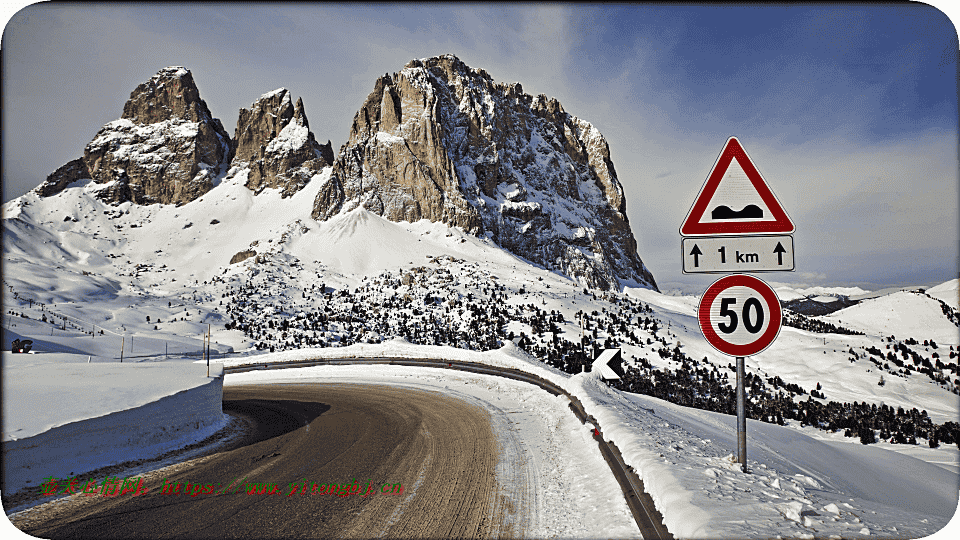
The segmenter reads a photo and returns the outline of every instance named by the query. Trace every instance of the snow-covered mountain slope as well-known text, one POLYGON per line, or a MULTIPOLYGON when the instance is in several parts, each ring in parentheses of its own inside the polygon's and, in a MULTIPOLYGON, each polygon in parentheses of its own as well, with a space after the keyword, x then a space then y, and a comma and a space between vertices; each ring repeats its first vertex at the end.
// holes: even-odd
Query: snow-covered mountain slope
MULTIPOLYGON (((266 188, 256 195, 246 187, 246 171, 240 171, 197 200, 181 206, 167 205, 107 204, 96 197, 96 184, 82 180, 47 198, 31 192, 3 206, 3 250, 6 305, 20 305, 41 312, 38 304, 57 304, 57 312, 109 332, 135 331, 152 332, 157 320, 164 321, 155 332, 170 332, 173 318, 178 325, 195 325, 183 331, 192 339, 211 321, 222 329, 227 320, 219 300, 223 286, 211 283, 226 276, 266 275, 279 267, 279 289, 295 289, 299 297, 302 287, 322 281, 338 288, 358 286, 365 276, 373 276, 389 269, 412 268, 444 256, 467 265, 484 265, 501 274, 539 272, 551 282, 567 281, 556 274, 540 271, 488 241, 436 222, 394 223, 361 208, 320 224, 310 218, 313 200, 329 177, 329 167, 314 176, 305 188, 284 199, 281 188, 266 188)), ((244 341, 227 341, 238 346, 244 341)))
MULTIPOLYGON (((617 446, 643 450, 644 467, 668 494, 690 498, 684 508, 698 507, 705 512, 672 517, 708 532, 738 535, 745 529, 716 521, 730 504, 745 501, 764 517, 755 526, 771 537, 787 523, 802 535, 836 514, 842 521, 832 529, 858 533, 864 507, 878 512, 869 530, 931 530, 928 523, 910 523, 912 508, 895 511, 854 498, 865 483, 814 486, 801 477, 840 479, 817 464, 811 453, 787 454, 787 432, 800 432, 803 445, 820 448, 810 440, 860 446, 867 430, 884 449, 923 460, 954 475, 960 401, 957 391, 956 351, 960 350, 960 335, 938 301, 916 293, 898 293, 858 304, 864 326, 854 327, 852 318, 829 319, 839 326, 860 329, 865 335, 824 333, 819 319, 797 318, 799 327, 785 327, 772 347, 747 360, 750 417, 776 429, 752 428, 764 448, 756 455, 771 468, 742 481, 722 449, 729 446, 720 434, 732 395, 733 359, 717 353, 704 341, 696 322, 696 296, 667 296, 643 287, 599 294, 562 275, 528 263, 490 242, 439 222, 390 222, 362 207, 319 223, 309 218, 315 197, 329 180, 331 169, 326 167, 291 197, 269 186, 256 196, 248 188, 242 171, 187 205, 110 205, 95 197, 89 184, 80 182, 49 198, 32 193, 3 206, 3 245, 5 348, 13 337, 35 340, 35 350, 106 356, 133 345, 137 355, 196 352, 210 323, 215 350, 245 354, 301 348, 300 355, 316 354, 307 347, 365 346, 401 337, 412 343, 485 351, 506 347, 548 369, 578 373, 595 348, 619 346, 630 369, 620 388, 651 395, 631 402, 657 413, 641 422, 652 430, 648 441, 617 446), (926 321, 922 328, 898 330, 891 342, 887 328, 869 324, 891 307, 905 309, 926 321), (725 486, 761 494, 729 498, 725 486), (673 461, 655 466, 656 449, 673 461), (788 489, 810 503, 785 499, 788 489), (105 334, 84 334, 94 322, 105 334), (926 335, 929 328, 939 328, 943 336, 926 335), (658 400, 670 401, 669 416, 658 400)), ((899 465, 895 454, 875 454, 891 467, 899 465)), ((638 409, 631 404, 617 421, 635 417, 638 409)), ((847 460, 852 453, 833 452, 847 460)))
POLYGON ((927 295, 944 302, 955 309, 960 309, 960 279, 953 279, 941 284, 926 290, 927 295))
MULTIPOLYGON (((819 387, 828 401, 847 402, 860 401, 906 408, 918 407, 938 416, 941 421, 956 420, 960 401, 957 395, 931 385, 932 381, 918 373, 905 377, 893 376, 868 360, 867 348, 875 348, 887 353, 884 331, 865 328, 867 335, 861 336, 816 333, 801 329, 785 326, 774 343, 766 351, 746 359, 747 370, 765 378, 778 376, 785 381, 797 384, 808 392, 819 387), (885 373, 884 387, 876 384, 885 373), (850 354, 852 349, 858 357, 850 354)), ((710 363, 721 366, 732 365, 733 359, 718 354, 703 338, 697 320, 698 297, 666 297, 652 291, 629 289, 627 293, 650 304, 661 319, 669 325, 670 345, 680 342, 683 353, 694 359, 707 358, 710 363)), ((960 350, 960 330, 954 325, 952 334, 946 326, 950 324, 936 306, 926 304, 928 320, 944 329, 942 339, 937 339, 938 348, 910 346, 922 357, 932 361, 934 352, 947 361, 949 347, 960 350)), ((641 354, 655 366, 670 367, 676 365, 672 360, 661 358, 652 351, 642 350, 641 354)), ((868 304, 860 309, 866 321, 883 313, 882 308, 868 304), (870 308, 879 310, 871 315, 870 308)), ((913 334, 903 332, 897 339, 905 339, 913 334)), ((629 344, 624 350, 633 352, 629 344)), ((954 371, 951 380, 957 376, 954 371)))
POLYGON ((864 300, 858 304, 821 317, 826 321, 871 334, 901 338, 912 337, 920 341, 932 339, 939 343, 955 343, 958 338, 958 328, 943 311, 940 301, 920 293, 904 291, 900 291, 877 298, 864 300))
MULTIPOLYGON (((279 188, 265 188, 258 196, 246 188, 243 173, 228 179, 197 200, 184 205, 108 205, 90 193, 96 187, 82 182, 48 198, 32 192, 3 206, 4 283, 20 296, 7 305, 21 305, 28 300, 76 310, 65 314, 100 324, 111 331, 173 332, 172 324, 211 322, 231 346, 288 348, 299 342, 332 345, 417 332, 424 339, 443 340, 424 329, 443 321, 443 331, 465 332, 464 347, 483 346, 477 328, 490 326, 484 338, 500 342, 525 335, 528 347, 540 348, 539 357, 572 370, 576 365, 583 317, 588 344, 622 346, 627 359, 637 366, 643 359, 659 369, 678 366, 670 354, 678 342, 683 353, 726 372, 730 359, 717 354, 703 339, 696 321, 697 297, 669 297, 641 287, 598 297, 566 277, 529 264, 492 243, 456 228, 423 220, 413 223, 388 221, 362 207, 320 223, 310 219, 314 199, 331 176, 327 167, 296 193, 284 199, 279 188), (301 312, 324 317, 282 338, 266 326, 301 312), (340 324, 335 315, 356 304, 352 324, 340 324)), ((949 347, 960 345, 958 329, 935 299, 915 293, 897 292, 820 318, 867 335, 820 334, 787 326, 773 347, 747 361, 764 378, 777 376, 810 392, 819 382, 827 399, 846 402, 868 398, 923 409, 944 419, 954 412, 956 375, 950 368, 949 347), (915 337, 918 345, 903 344, 931 364, 931 373, 902 373, 886 358, 887 369, 867 361, 866 348, 875 347, 887 356, 890 334, 901 341, 915 337), (939 350, 918 344, 933 339, 939 350), (935 370, 938 359, 946 363, 946 370, 935 370), (883 373, 887 386, 876 386, 883 373), (936 384, 933 371, 942 371, 936 384)), ((196 337, 202 329, 198 326, 185 334, 196 337)))

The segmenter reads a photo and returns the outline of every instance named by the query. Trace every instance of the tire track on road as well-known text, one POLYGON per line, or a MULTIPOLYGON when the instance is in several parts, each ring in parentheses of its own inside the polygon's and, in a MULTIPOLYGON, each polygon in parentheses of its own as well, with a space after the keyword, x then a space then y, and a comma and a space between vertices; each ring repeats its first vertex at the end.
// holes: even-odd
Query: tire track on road
POLYGON ((579 399, 555 384, 532 374, 513 368, 506 368, 465 361, 401 357, 372 357, 368 358, 355 358, 317 359, 293 361, 279 363, 273 362, 256 363, 224 368, 224 373, 241 373, 254 370, 294 368, 326 365, 379 364, 400 365, 458 370, 509 378, 533 384, 555 395, 565 395, 570 401, 570 408, 582 423, 592 425, 596 430, 594 437, 604 458, 620 486, 627 504, 644 538, 650 540, 655 539, 674 540, 663 522, 663 518, 649 494, 645 492, 643 482, 632 468, 626 465, 615 445, 604 440, 599 423, 591 416, 587 415, 579 399))

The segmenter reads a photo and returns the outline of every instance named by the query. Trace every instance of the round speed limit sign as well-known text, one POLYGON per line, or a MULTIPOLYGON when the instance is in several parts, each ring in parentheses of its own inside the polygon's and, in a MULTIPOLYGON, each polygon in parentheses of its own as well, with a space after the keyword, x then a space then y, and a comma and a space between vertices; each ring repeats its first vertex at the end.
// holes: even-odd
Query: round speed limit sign
POLYGON ((782 322, 782 312, 778 297, 772 288, 760 279, 747 275, 730 275, 717 280, 706 291, 699 302, 698 317, 703 335, 712 346, 722 353, 733 356, 748 356, 756 354, 764 350, 777 338, 782 322))

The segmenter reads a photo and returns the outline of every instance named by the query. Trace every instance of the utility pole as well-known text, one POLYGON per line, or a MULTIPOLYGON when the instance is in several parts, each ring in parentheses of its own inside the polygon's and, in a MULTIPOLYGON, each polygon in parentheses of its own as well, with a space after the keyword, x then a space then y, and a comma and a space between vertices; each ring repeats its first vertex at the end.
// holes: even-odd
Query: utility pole
POLYGON ((122 336, 121 350, 120 359, 120 363, 122 363, 123 357, 124 348, 125 344, 125 338, 126 337, 122 336))

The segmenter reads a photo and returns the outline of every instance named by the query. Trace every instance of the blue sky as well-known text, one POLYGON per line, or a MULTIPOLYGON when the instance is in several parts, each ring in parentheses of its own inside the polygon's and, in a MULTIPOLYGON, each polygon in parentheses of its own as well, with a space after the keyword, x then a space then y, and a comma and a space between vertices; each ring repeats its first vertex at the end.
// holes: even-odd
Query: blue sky
POLYGON ((317 140, 332 140, 336 151, 346 139, 352 118, 380 74, 398 71, 408 60, 452 52, 472 67, 486 69, 496 81, 521 82, 526 92, 557 97, 568 112, 591 122, 605 135, 627 197, 628 214, 641 257, 664 288, 703 289, 713 277, 681 275, 679 227, 728 136, 737 136, 796 224, 797 272, 764 275, 769 281, 798 284, 861 285, 865 288, 934 283, 957 277, 960 245, 957 142, 957 34, 951 19, 935 8, 920 4, 847 6, 823 4, 682 6, 605 4, 443 5, 173 4, 32 5, 12 16, 3 35, 3 201, 36 187, 53 169, 78 156, 102 124, 118 118, 130 91, 162 67, 180 64, 190 69, 211 112, 233 133, 239 108, 249 106, 259 95, 282 86, 302 97, 317 140))

